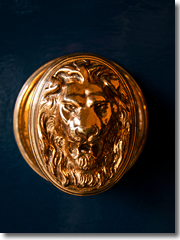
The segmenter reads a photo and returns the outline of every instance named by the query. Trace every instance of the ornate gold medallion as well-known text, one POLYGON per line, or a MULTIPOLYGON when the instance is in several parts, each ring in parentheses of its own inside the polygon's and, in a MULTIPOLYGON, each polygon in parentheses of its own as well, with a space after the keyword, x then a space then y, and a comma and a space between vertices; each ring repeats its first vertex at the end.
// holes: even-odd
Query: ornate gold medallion
POLYGON ((139 87, 132 77, 122 68, 113 62, 93 54, 73 54, 67 56, 61 57, 46 64, 39 69, 27 80, 18 96, 14 112, 14 130, 17 143, 23 156, 32 169, 60 189, 68 193, 76 195, 90 195, 100 193, 112 187, 135 162, 139 156, 144 146, 147 134, 147 127, 148 123, 147 114, 147 107, 142 93, 139 87))

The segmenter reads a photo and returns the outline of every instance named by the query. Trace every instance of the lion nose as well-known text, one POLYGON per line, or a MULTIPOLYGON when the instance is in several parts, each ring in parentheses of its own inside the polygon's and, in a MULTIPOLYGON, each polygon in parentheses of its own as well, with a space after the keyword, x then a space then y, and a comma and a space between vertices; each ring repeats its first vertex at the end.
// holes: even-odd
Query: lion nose
POLYGON ((88 128, 82 127, 80 127, 76 128, 75 132, 77 136, 78 135, 81 139, 82 142, 83 140, 83 142, 88 140, 91 141, 92 141, 92 138, 96 135, 98 135, 98 131, 99 132, 97 127, 93 126, 92 126, 88 128))
POLYGON ((101 122, 100 120, 95 113, 93 108, 82 108, 80 113, 78 121, 75 123, 77 124, 76 127, 75 132, 78 137, 80 137, 83 142, 88 140, 89 142, 95 140, 98 135, 99 135, 101 128, 101 122))

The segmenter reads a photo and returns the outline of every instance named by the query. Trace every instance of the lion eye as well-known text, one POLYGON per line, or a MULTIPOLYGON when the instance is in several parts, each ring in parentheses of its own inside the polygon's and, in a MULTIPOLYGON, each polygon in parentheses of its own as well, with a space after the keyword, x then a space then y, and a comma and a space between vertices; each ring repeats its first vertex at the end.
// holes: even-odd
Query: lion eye
POLYGON ((71 112, 75 110, 77 108, 73 105, 68 103, 69 104, 66 104, 64 105, 66 110, 70 111, 71 112))
POLYGON ((97 114, 101 114, 106 113, 107 108, 107 104, 105 103, 99 103, 95 105, 95 110, 97 114))

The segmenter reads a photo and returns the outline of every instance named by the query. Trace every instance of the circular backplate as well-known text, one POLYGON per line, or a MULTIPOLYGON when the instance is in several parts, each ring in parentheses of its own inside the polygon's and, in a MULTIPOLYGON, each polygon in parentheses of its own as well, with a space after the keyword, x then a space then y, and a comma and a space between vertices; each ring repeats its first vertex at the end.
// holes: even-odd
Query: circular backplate
POLYGON ((58 58, 48 63, 35 72, 28 80, 25 84, 20 93, 16 103, 14 115, 14 129, 17 142, 22 154, 31 167, 41 176, 48 180, 58 188, 68 193, 76 195, 90 195, 100 193, 112 187, 135 162, 141 153, 144 146, 147 135, 148 122, 147 113, 147 106, 143 95, 139 87, 133 78, 123 68, 111 61, 99 56, 92 54, 74 54, 58 58))

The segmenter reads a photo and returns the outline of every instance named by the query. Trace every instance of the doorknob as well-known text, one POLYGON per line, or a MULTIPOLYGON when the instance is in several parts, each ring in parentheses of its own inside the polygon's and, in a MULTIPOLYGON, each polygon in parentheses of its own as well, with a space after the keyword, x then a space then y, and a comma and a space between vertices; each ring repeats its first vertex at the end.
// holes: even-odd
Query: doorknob
POLYGON ((41 67, 26 81, 19 94, 15 105, 14 114, 14 132, 17 144, 24 158, 32 169, 42 177, 49 181, 61 190, 67 193, 75 195, 91 195, 103 192, 111 187, 131 168, 138 158, 142 151, 147 137, 148 119, 147 106, 142 92, 137 84, 130 74, 121 67, 115 63, 102 57, 93 54, 81 53, 61 57, 47 63, 41 67))

